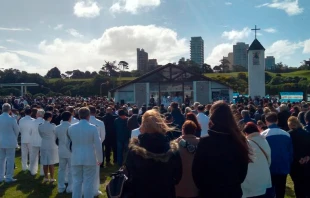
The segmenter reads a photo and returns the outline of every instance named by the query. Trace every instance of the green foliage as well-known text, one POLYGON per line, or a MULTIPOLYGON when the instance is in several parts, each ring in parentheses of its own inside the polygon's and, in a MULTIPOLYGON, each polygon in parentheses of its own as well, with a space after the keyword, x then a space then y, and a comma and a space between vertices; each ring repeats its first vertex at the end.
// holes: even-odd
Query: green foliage
POLYGON ((45 76, 47 78, 60 78, 61 76, 61 72, 60 71, 57 67, 53 67, 55 68, 50 69, 45 76))

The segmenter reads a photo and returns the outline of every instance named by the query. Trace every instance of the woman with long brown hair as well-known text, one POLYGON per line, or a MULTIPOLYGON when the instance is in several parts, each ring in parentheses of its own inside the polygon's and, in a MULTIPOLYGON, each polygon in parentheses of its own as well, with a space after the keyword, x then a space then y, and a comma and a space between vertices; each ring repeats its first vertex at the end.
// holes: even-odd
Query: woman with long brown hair
POLYGON ((246 176, 249 162, 251 162, 249 147, 246 139, 239 129, 237 125, 230 107, 224 101, 219 101, 214 104, 210 110, 209 136, 203 137, 198 144, 192 167, 193 178, 195 183, 199 190, 200 197, 205 198, 213 197, 222 198, 242 198, 242 192, 241 186, 246 176))
POLYGON ((194 135, 197 137, 200 137, 201 135, 201 130, 202 130, 200 125, 195 114, 191 113, 187 113, 186 116, 186 120, 188 120, 193 121, 196 125, 196 130, 194 135))

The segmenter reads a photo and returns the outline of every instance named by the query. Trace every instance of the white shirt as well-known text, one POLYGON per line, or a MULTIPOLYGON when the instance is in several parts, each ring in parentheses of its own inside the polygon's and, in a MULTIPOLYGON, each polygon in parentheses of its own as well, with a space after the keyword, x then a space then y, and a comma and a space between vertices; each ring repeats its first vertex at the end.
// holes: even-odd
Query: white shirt
POLYGON ((97 127, 101 141, 102 143, 105 139, 105 135, 106 133, 105 128, 105 124, 100 120, 95 118, 95 116, 90 116, 89 122, 97 127))
POLYGON ((16 148, 17 144, 17 139, 19 132, 19 127, 15 118, 13 118, 7 113, 2 113, 4 114, 0 115, 0 148, 16 148))
POLYGON ((75 124, 79 122, 79 120, 72 116, 71 119, 71 124, 75 124))
POLYGON ((141 133, 139 128, 132 130, 131 137, 131 138, 138 137, 141 133))
POLYGON ((44 119, 40 117, 38 118, 34 120, 33 119, 33 123, 32 127, 33 127, 31 131, 31 145, 35 147, 41 147, 42 138, 41 137, 39 134, 38 128, 40 124, 44 123, 44 119))
POLYGON ((58 148, 59 158, 69 158, 71 157, 71 153, 69 149, 67 147, 68 139, 67 135, 68 129, 71 125, 69 122, 65 121, 60 124, 61 125, 56 126, 55 131, 56 136, 58 139, 58 148))
POLYGON ((102 152, 102 144, 100 140, 99 134, 96 126, 91 124, 86 120, 80 120, 80 122, 76 124, 70 126, 68 130, 68 135, 72 143, 71 166, 78 165, 97 165, 97 163, 102 163, 103 159, 102 152))
POLYGON ((197 119, 199 123, 201 126, 201 137, 208 135, 208 131, 209 117, 207 116, 203 113, 199 112, 197 116, 197 119))
POLYGON ((21 136, 21 143, 31 143, 31 134, 33 127, 33 120, 35 120, 28 115, 26 115, 26 116, 20 119, 19 124, 21 136))
POLYGON ((268 143, 264 137, 258 133, 253 133, 248 136, 247 139, 253 153, 251 157, 253 162, 248 164, 248 170, 247 175, 244 181, 241 186, 243 191, 243 198, 250 197, 255 197, 266 193, 266 189, 271 187, 271 177, 269 167, 271 163, 271 150, 268 143), (267 155, 268 161, 262 151, 259 147, 261 147, 267 155), (256 145, 253 141, 255 141, 259 146, 256 145))

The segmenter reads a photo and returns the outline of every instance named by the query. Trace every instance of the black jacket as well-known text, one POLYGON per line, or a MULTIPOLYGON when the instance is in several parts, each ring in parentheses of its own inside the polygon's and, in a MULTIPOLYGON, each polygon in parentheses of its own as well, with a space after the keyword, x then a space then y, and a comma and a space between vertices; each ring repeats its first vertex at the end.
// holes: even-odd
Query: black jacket
POLYGON ((291 115, 291 113, 287 111, 282 111, 284 112, 279 112, 278 115, 278 124, 279 128, 281 128, 283 130, 288 131, 289 129, 288 124, 287 122, 289 118, 291 115))
POLYGON ((184 116, 179 109, 174 109, 176 110, 172 110, 171 114, 174 120, 173 123, 177 125, 179 127, 177 128, 181 130, 183 125, 185 121, 185 117, 184 116))
POLYGON ((245 178, 247 173, 248 162, 243 160, 238 153, 239 151, 231 136, 227 134, 222 134, 209 131, 209 136, 201 138, 196 151, 193 162, 192 169, 193 178, 196 185, 200 191, 199 193, 201 198, 242 198, 242 192, 241 185, 245 178))
POLYGON ((308 174, 308 178, 310 176, 309 173, 309 164, 300 165, 299 161, 300 159, 310 155, 310 133, 301 128, 298 129, 294 130, 290 130, 289 133, 292 141, 293 147, 293 162, 291 167, 291 171, 290 173, 292 177, 297 176, 300 174, 305 175, 303 174, 308 174))
POLYGON ((103 121, 105 125, 106 134, 105 141, 116 141, 116 134, 114 126, 114 121, 117 117, 118 116, 114 116, 111 114, 107 114, 103 117, 103 121))
POLYGON ((140 116, 136 114, 133 114, 129 119, 128 117, 127 126, 130 131, 131 131, 137 128, 139 128, 138 117, 140 116))
POLYGON ((133 138, 129 146, 129 151, 126 162, 126 166, 128 170, 132 191, 135 198, 175 198, 175 185, 178 184, 182 176, 182 164, 178 149, 178 144, 174 142, 169 144, 166 140, 164 135, 159 133, 151 134, 145 134, 141 135, 137 138, 133 138))

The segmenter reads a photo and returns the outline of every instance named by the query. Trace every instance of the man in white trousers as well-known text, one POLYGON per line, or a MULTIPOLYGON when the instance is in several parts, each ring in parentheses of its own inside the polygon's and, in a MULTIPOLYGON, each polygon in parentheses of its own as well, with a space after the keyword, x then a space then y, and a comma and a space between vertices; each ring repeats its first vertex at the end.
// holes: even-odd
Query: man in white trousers
POLYGON ((71 165, 73 184, 72 194, 72 198, 82 198, 82 186, 83 190, 84 198, 94 198, 94 186, 96 174, 96 167, 100 165, 103 161, 102 150, 102 146, 99 135, 98 130, 96 126, 89 123, 90 116, 90 112, 88 108, 83 107, 79 111, 79 115, 80 119, 79 123, 73 125, 69 127, 68 132, 68 139, 72 141, 71 165))
POLYGON ((71 118, 71 113, 67 111, 66 111, 61 114, 61 118, 62 120, 61 124, 56 127, 55 132, 56 136, 58 139, 59 162, 58 175, 58 192, 62 194, 65 190, 68 194, 72 192, 72 184, 71 163, 71 153, 67 146, 68 138, 67 134, 68 130, 68 128, 72 125, 70 124, 71 118), (68 184, 67 189, 65 184, 66 183, 65 178, 67 174, 68 176, 68 184))
MULTIPOLYGON (((105 139, 105 127, 104 123, 95 117, 96 115, 96 108, 93 106, 89 106, 90 114, 90 118, 89 122, 97 127, 99 134, 101 142, 102 144, 105 139)), ((98 196, 103 194, 100 190, 100 166, 97 166, 96 169, 96 175, 94 187, 94 196, 98 196)), ((104 146, 102 149, 102 153, 104 154, 104 146)), ((104 160, 104 156, 103 159, 104 160)), ((102 162, 104 163, 104 161, 102 162)))
MULTIPOLYGON (((33 123, 31 133, 31 143, 30 162, 30 168, 29 168, 32 175, 36 175, 38 170, 39 156, 40 151, 41 143, 42 140, 38 130, 39 125, 44 123, 44 121, 43 117, 45 113, 46 112, 42 109, 38 109, 37 112, 37 116, 36 114, 37 119, 33 120, 33 123)), ((44 174, 43 169, 43 165, 40 165, 40 175, 43 176, 44 174)))
POLYGON ((15 150, 17 146, 17 139, 19 132, 19 127, 15 118, 13 118, 8 114, 11 112, 11 108, 10 104, 6 103, 2 105, 2 114, 0 117, 0 172, 0 182, 4 181, 9 183, 12 182, 16 181, 16 179, 13 179, 14 170, 15 150))
POLYGON ((22 169, 23 171, 27 171, 29 167, 28 166, 28 158, 29 156, 29 161, 30 163, 31 144, 31 134, 33 127, 33 120, 35 119, 31 118, 31 117, 32 110, 29 108, 26 109, 25 110, 25 117, 21 118, 19 122, 20 131, 21 135, 21 152, 22 156, 21 157, 22 165, 22 169))

